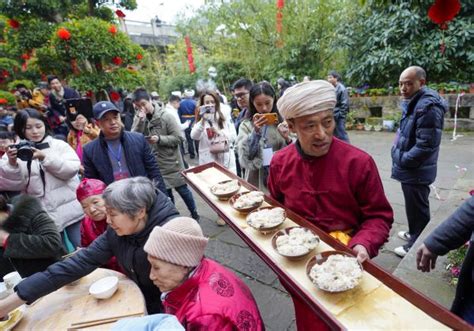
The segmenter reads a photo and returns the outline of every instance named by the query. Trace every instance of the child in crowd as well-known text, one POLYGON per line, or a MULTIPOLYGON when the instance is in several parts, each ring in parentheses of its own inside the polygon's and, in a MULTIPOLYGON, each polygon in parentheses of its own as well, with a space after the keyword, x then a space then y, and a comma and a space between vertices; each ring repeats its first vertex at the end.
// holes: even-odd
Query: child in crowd
POLYGON ((68 144, 74 149, 82 162, 83 146, 98 137, 100 130, 94 123, 90 123, 86 117, 80 114, 72 121, 66 120, 70 129, 67 139, 68 144))
POLYGON ((8 131, 0 129, 0 159, 3 157, 7 150, 8 146, 15 144, 16 140, 16 134, 13 132, 8 131))
MULTIPOLYGON (((88 247, 93 241, 107 230, 105 203, 102 197, 102 194, 106 188, 106 184, 99 180, 86 178, 81 181, 76 191, 77 198, 83 208, 85 216, 81 224, 81 247, 88 247)), ((123 271, 118 264, 115 257, 112 257, 105 267, 121 272, 123 271)))
POLYGON ((4 129, 8 131, 12 131, 13 129, 13 117, 8 113, 7 109, 0 105, 0 129, 4 129))

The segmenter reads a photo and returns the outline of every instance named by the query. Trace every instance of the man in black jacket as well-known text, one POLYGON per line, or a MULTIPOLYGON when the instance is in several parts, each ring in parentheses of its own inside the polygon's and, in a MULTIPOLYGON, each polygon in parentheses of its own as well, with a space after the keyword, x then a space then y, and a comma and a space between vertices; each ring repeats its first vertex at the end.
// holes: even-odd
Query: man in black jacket
POLYGON ((65 141, 69 130, 65 123, 66 115, 66 100, 80 98, 80 94, 75 90, 68 87, 64 87, 57 76, 52 75, 48 77, 48 83, 52 92, 49 94, 50 106, 50 110, 48 113, 48 121, 52 130, 57 135, 61 135, 60 139, 64 138, 65 141))
POLYGON ((395 254, 401 257, 405 256, 430 220, 429 200, 430 186, 436 178, 437 168, 437 163, 444 121, 444 114, 447 110, 444 100, 434 91, 425 87, 426 73, 421 67, 413 66, 404 70, 400 77, 399 86, 402 97, 401 105, 402 109, 402 117, 396 139, 392 148, 392 178, 400 181, 405 201, 405 206, 409 231, 402 231, 397 234, 400 238, 406 240, 407 244, 394 249, 395 254))
POLYGON ((147 177, 154 182, 155 186, 167 195, 166 187, 156 160, 148 143, 142 134, 124 131, 120 116, 120 112, 113 103, 106 101, 102 101, 94 105, 93 113, 101 132, 98 138, 84 146, 83 155, 84 177, 98 179, 108 185, 113 182, 122 179, 130 177, 142 176, 147 177))
POLYGON ((336 93, 336 104, 333 113, 336 124, 334 132, 334 135, 338 138, 348 143, 350 142, 348 135, 345 129, 346 116, 349 111, 349 98, 348 93, 344 85, 340 82, 341 78, 340 74, 335 71, 330 71, 327 77, 328 82, 329 82, 335 87, 336 93))
POLYGON ((456 314, 474 326, 474 196, 467 200, 446 220, 440 225, 425 239, 424 244, 417 250, 417 268, 424 272, 428 272, 435 267, 436 258, 440 255, 444 255, 451 250, 456 249, 469 242, 469 248, 462 265, 456 290, 456 293, 451 310, 456 314))

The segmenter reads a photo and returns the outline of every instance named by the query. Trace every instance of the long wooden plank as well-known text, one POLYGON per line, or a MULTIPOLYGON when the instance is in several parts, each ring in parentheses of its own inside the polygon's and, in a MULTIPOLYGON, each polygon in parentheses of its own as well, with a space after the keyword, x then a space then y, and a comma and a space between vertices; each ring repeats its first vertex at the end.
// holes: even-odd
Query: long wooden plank
MULTIPOLYGON (((242 186, 242 191, 257 189, 216 163, 210 163, 182 172, 186 180, 193 188, 209 205, 255 252, 279 277, 283 279, 304 302, 333 329, 352 329, 356 328, 375 329, 390 325, 392 329, 402 329, 415 326, 433 329, 442 329, 471 330, 469 325, 437 303, 433 301, 370 261, 364 262, 364 274, 362 283, 358 288, 351 291, 337 294, 326 293, 315 288, 306 276, 305 265, 308 259, 313 255, 322 251, 335 249, 353 253, 350 249, 292 211, 287 210, 287 219, 283 227, 298 225, 310 228, 320 236, 322 242, 315 252, 302 261, 295 262, 287 260, 276 253, 271 246, 271 236, 265 236, 246 225, 244 216, 235 211, 228 202, 219 200, 208 190, 212 185, 220 181, 230 179, 238 179, 242 186)), ((264 204, 284 207, 276 201, 267 195, 264 204)))

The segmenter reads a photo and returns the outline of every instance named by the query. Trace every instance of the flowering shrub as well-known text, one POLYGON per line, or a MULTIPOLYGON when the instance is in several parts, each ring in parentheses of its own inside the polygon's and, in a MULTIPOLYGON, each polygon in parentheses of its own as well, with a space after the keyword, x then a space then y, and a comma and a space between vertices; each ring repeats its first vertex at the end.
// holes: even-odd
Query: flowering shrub
POLYGON ((469 242, 464 245, 456 250, 450 251, 447 258, 448 259, 448 263, 445 270, 448 270, 450 278, 450 284, 454 286, 457 285, 460 272, 462 264, 467 253, 469 246, 469 242))

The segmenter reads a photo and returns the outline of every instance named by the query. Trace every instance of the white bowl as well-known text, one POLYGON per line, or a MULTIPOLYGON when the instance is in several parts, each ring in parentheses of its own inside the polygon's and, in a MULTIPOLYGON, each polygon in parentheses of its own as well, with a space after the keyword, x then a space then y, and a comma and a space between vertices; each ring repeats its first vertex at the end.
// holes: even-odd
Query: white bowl
POLYGON ((94 297, 98 299, 106 299, 111 297, 116 291, 118 287, 118 277, 114 276, 110 276, 101 279, 95 282, 91 285, 89 289, 89 293, 94 297))

